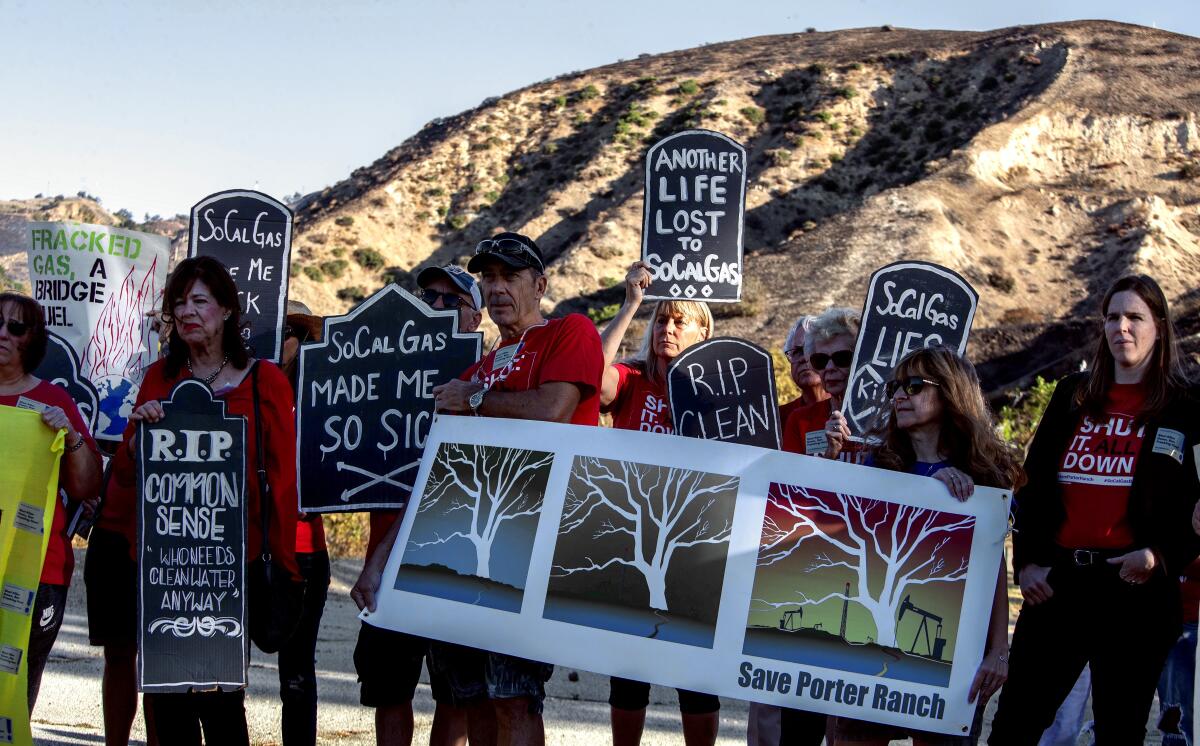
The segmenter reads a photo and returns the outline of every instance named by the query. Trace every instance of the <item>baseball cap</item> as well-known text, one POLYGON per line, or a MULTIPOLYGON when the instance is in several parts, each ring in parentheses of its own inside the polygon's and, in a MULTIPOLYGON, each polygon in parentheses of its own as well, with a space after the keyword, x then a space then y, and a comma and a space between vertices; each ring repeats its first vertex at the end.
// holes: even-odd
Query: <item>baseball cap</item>
POLYGON ((482 309, 483 305, 482 296, 475 278, 468 272, 455 265, 450 264, 439 267, 427 267, 417 275, 417 285, 423 289, 438 278, 445 278, 465 293, 471 297, 475 309, 482 309))
POLYGON ((522 234, 510 232, 502 232, 491 238, 480 241, 475 250, 475 254, 469 262, 467 268, 468 272, 480 272, 487 258, 495 258, 515 269, 531 268, 540 273, 544 273, 545 267, 542 255, 534 240, 522 234))

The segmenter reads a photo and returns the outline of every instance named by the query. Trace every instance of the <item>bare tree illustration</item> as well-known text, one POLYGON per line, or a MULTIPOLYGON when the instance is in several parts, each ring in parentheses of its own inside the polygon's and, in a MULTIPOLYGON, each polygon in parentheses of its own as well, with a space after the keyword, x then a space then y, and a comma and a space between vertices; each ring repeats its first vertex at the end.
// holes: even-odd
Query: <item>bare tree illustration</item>
POLYGON ((667 610, 666 574, 677 552, 705 544, 719 544, 728 540, 731 530, 730 520, 723 518, 713 519, 710 514, 721 498, 734 498, 739 479, 691 470, 580 456, 576 461, 566 495, 559 535, 566 535, 588 524, 593 539, 617 535, 628 536, 627 554, 610 557, 599 562, 589 556, 585 557, 587 564, 579 567, 553 566, 550 575, 561 577, 579 573, 599 571, 618 564, 636 568, 646 580, 652 608, 667 610), (592 521, 593 514, 600 522, 592 521))
POLYGON ((437 456, 418 513, 436 512, 445 515, 465 511, 467 527, 443 536, 439 533, 430 541, 409 542, 410 547, 417 548, 446 543, 459 538, 469 540, 475 547, 477 563, 476 576, 490 579, 491 550, 498 533, 505 523, 521 517, 538 515, 543 499, 542 489, 553 459, 553 453, 510 448, 444 443, 437 456))
POLYGON ((973 530, 976 518, 855 496, 789 485, 773 484, 768 497, 769 504, 760 544, 758 567, 766 567, 784 560, 809 541, 822 544, 805 569, 806 574, 826 568, 844 567, 857 577, 849 594, 839 591, 815 599, 797 590, 798 600, 774 602, 756 598, 754 602, 764 607, 817 605, 831 599, 843 599, 860 604, 871 614, 877 630, 878 645, 895 647, 897 611, 909 587, 965 579, 967 572, 967 557, 947 560, 947 545, 958 532, 973 530))

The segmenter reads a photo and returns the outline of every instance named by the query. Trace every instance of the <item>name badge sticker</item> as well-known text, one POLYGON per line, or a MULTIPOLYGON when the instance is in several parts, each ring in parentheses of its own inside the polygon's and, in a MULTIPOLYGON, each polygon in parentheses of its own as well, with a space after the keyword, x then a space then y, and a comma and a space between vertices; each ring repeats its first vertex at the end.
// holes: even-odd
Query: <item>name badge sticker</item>
POLYGON ((824 430, 819 430, 806 433, 805 438, 805 451, 806 455, 820 455, 826 452, 828 445, 828 439, 824 430))
POLYGON ((1185 437, 1182 432, 1167 428, 1159 428, 1156 434, 1152 449, 1153 452, 1168 455, 1182 465, 1184 458, 1184 451, 1185 437))
POLYGON ((511 363, 517 351, 519 344, 512 344, 499 349, 495 353, 492 365, 492 370, 499 370, 504 368, 511 363))
POLYGON ((29 398, 24 396, 20 396, 17 402, 16 407, 20 409, 24 409, 41 413, 45 412, 48 407, 46 404, 29 398))
POLYGON ((23 649, 6 644, 0 646, 0 672, 16 675, 20 668, 20 664, 23 657, 23 649))
POLYGON ((43 534, 43 515, 41 510, 36 506, 23 501, 18 503, 14 524, 16 528, 39 536, 43 534))

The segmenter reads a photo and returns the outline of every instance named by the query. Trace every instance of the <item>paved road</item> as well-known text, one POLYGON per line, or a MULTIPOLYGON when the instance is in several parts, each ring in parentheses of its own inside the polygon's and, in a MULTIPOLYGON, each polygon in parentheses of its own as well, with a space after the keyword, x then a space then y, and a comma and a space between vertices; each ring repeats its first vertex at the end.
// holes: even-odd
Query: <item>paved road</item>
MULTIPOLYGON (((46 671, 33 724, 36 744, 47 746, 70 746, 103 744, 100 693, 101 658, 99 649, 88 646, 81 554, 77 552, 77 572, 71 587, 66 618, 46 671)), ((372 711, 358 705, 358 688, 351 658, 358 625, 348 591, 359 570, 359 564, 348 560, 334 562, 334 577, 319 636, 317 656, 320 680, 319 736, 321 744, 374 744, 372 711)), ((549 685, 545 714, 549 744, 600 744, 608 741, 607 678, 580 671, 577 683, 568 680, 569 670, 559 668, 549 685)), ((248 716, 253 744, 274 744, 279 742, 278 676, 275 657, 253 651, 248 716)), ((650 746, 681 744, 674 690, 654 687, 644 743, 650 746)), ((726 699, 722 707, 721 745, 745 744, 746 704, 726 699)), ((433 705, 427 681, 423 680, 414 703, 418 732, 415 743, 427 743, 433 705)), ((140 716, 133 735, 139 745, 145 741, 140 716)))

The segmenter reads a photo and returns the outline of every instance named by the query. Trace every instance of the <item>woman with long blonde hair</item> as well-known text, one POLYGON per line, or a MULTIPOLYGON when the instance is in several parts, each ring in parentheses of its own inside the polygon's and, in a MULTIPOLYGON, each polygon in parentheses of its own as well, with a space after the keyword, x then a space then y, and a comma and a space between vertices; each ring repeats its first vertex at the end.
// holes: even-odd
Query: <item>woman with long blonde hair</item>
MULTIPOLYGON (((631 266, 625 281, 626 298, 620 310, 601 334, 605 360, 605 370, 601 391, 601 410, 611 414, 614 428, 664 433, 673 433, 667 394, 667 372, 672 361, 692 345, 713 337, 713 318, 705 302, 663 300, 656 304, 638 352, 630 359, 615 363, 622 339, 642 302, 644 290, 650 283, 650 275, 642 261, 631 266)), ((640 743, 649 701, 650 684, 613 677, 610 681, 610 714, 614 746, 632 746, 640 743)), ((718 730, 719 698, 711 694, 678 690, 685 743, 691 746, 715 744, 718 730)))

